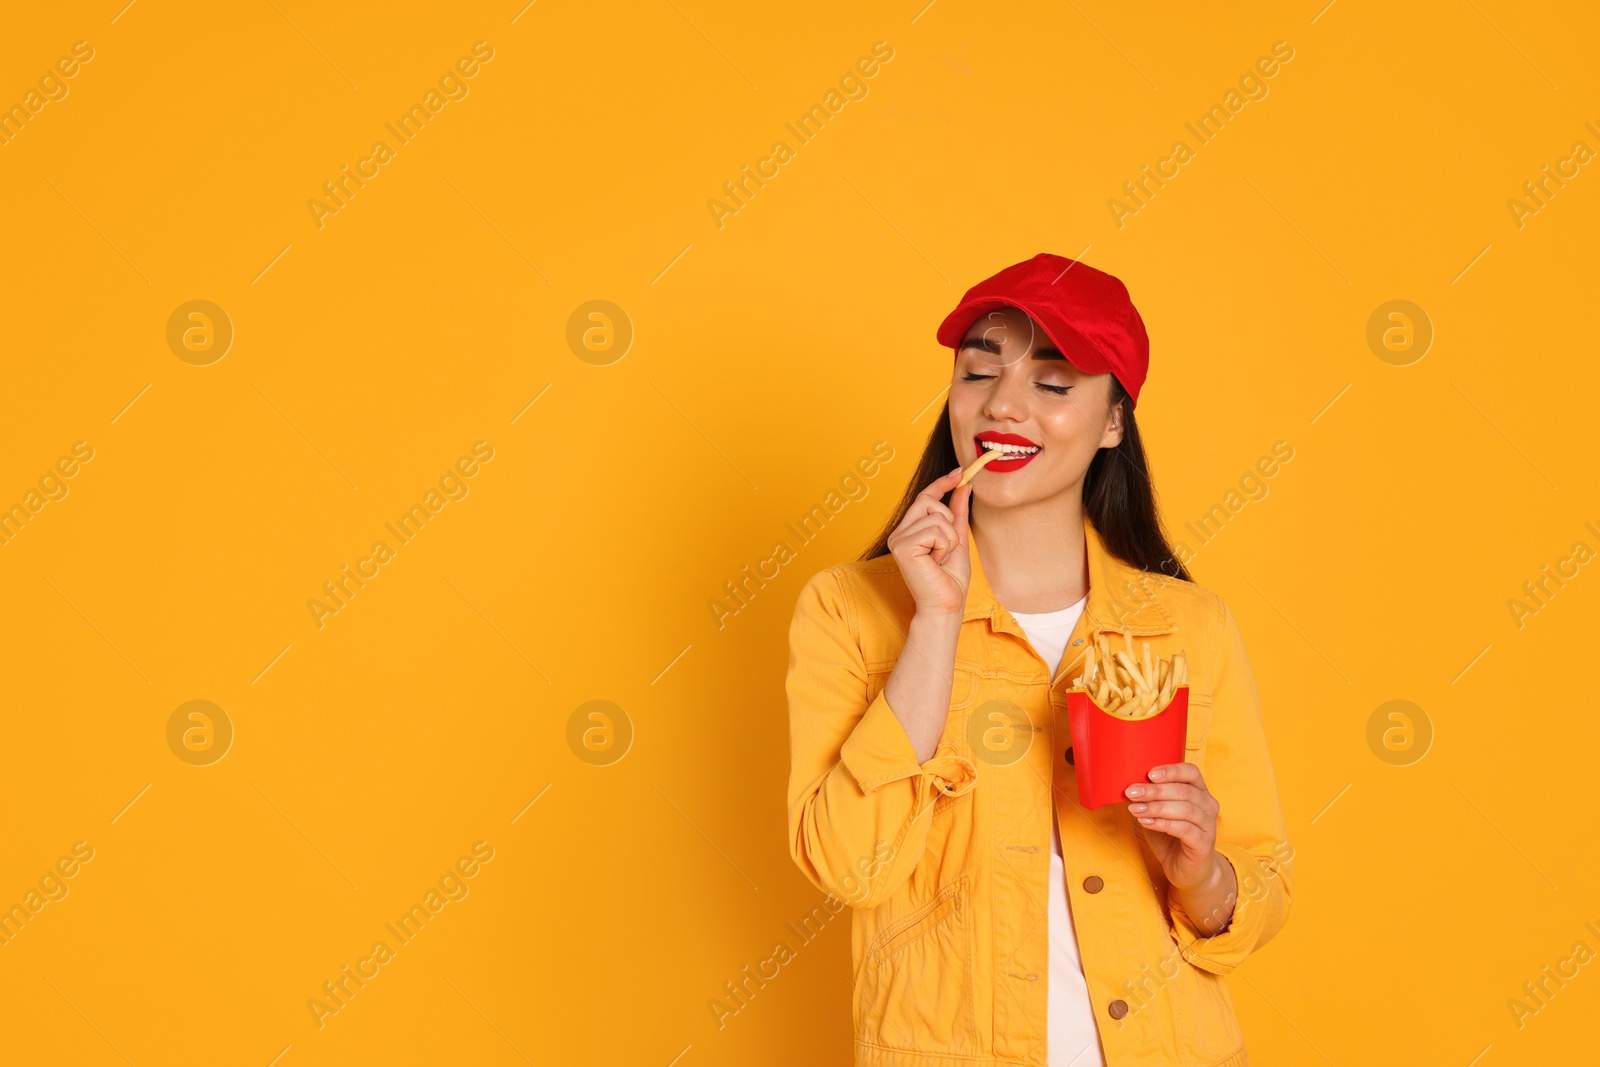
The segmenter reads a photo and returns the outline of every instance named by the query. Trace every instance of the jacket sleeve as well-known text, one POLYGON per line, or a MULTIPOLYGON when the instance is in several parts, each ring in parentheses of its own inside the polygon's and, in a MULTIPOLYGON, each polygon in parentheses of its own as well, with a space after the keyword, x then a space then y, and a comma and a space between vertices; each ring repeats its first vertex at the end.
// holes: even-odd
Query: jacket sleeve
POLYGON ((939 795, 960 796, 975 788, 977 771, 974 763, 943 748, 919 766, 914 746, 881 691, 869 699, 869 679, 858 634, 855 607, 835 569, 814 574, 801 591, 789 631, 790 656, 786 682, 791 744, 786 821, 792 858, 813 884, 862 909, 874 908, 907 881, 925 849, 932 805, 939 795))
POLYGON ((1239 627, 1229 608, 1219 602, 1219 639, 1213 671, 1213 705, 1202 770, 1205 785, 1219 803, 1216 849, 1234 868, 1238 886, 1231 923, 1221 932, 1207 938, 1186 913, 1169 886, 1167 897, 1173 935, 1185 960, 1214 974, 1228 974, 1279 931, 1286 920, 1292 896, 1292 850, 1289 843, 1261 717, 1256 687, 1239 627))

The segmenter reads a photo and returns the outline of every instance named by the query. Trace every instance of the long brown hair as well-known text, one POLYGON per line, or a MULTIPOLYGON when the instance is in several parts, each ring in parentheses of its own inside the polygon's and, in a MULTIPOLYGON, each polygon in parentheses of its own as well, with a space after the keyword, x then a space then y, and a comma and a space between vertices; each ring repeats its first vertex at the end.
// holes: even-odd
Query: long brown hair
MULTIPOLYGON (((1170 546, 1160 524, 1153 484, 1131 403, 1124 406, 1124 431, 1119 445, 1099 450, 1090 464, 1083 483, 1084 509, 1107 550, 1119 559, 1142 570, 1188 581, 1194 580, 1170 546)), ((903 520, 920 491, 959 465, 951 433, 948 398, 902 499, 872 545, 858 559, 868 560, 889 554, 887 540, 903 520)), ((1111 406, 1126 401, 1128 395, 1114 375, 1111 379, 1111 406)), ((946 493, 942 501, 948 506, 951 493, 946 493)))

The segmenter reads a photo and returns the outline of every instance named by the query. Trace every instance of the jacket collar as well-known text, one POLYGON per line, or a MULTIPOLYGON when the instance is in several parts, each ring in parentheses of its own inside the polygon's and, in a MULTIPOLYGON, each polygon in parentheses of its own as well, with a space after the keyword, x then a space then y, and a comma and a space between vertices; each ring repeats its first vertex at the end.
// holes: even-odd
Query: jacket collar
MULTIPOLYGON (((1153 576, 1109 554, 1092 523, 1085 517, 1084 530, 1089 578, 1089 591, 1082 621, 1091 632, 1107 631, 1142 636, 1170 633, 1175 627, 1158 599, 1153 576)), ((975 531, 970 531, 968 541, 971 575, 963 621, 988 618, 992 628, 1022 635, 1020 625, 996 599, 983 570, 977 548, 975 531)))

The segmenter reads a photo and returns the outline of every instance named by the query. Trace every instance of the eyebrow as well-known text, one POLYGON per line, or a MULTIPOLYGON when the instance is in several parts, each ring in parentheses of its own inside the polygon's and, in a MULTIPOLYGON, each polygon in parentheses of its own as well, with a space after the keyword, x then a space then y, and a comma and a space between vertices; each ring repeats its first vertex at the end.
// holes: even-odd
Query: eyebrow
MULTIPOLYGON (((975 348, 993 354, 999 354, 1001 347, 998 342, 982 336, 973 336, 963 340, 958 349, 958 353, 968 348, 975 348)), ((1056 359, 1065 360, 1064 355, 1053 346, 1044 345, 1036 348, 1031 357, 1035 359, 1056 359)))

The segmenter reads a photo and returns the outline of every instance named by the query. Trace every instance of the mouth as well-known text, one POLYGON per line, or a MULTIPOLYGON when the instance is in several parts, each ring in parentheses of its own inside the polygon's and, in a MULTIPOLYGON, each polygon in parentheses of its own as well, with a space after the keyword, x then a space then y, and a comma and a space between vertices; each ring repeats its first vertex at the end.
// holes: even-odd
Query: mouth
POLYGON ((984 470, 1003 473, 1020 469, 1042 450, 1041 446, 1020 435, 993 431, 985 431, 975 436, 974 441, 980 455, 987 451, 1002 451, 1005 457, 989 462, 984 470))

